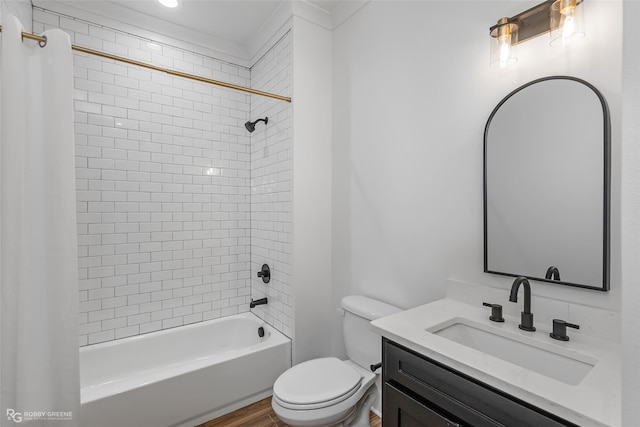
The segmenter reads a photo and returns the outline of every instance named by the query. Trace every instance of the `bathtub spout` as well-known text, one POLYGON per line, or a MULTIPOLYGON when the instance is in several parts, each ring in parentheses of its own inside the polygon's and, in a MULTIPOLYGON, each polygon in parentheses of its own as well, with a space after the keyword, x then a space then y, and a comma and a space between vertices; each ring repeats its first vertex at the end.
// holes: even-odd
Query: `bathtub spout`
POLYGON ((259 305, 267 304, 268 303, 268 299, 266 298, 267 297, 256 300, 251 299, 250 308, 253 308, 259 305))

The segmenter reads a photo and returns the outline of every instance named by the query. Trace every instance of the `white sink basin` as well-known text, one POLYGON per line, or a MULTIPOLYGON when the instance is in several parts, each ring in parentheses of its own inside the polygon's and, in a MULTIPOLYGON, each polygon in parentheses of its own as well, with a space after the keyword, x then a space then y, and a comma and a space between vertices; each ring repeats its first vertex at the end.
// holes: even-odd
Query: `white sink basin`
POLYGON ((427 331, 460 344, 565 383, 571 385, 577 385, 582 381, 597 362, 595 358, 582 354, 569 351, 559 347, 533 340, 507 330, 493 328, 461 318, 455 318, 446 322, 428 329, 427 331))

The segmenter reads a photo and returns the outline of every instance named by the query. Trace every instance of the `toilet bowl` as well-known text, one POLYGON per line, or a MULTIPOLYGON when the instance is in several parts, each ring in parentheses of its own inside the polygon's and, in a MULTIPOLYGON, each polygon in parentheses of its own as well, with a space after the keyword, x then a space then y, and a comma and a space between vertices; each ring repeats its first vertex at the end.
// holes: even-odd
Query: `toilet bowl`
POLYGON ((351 426, 368 425, 368 413, 376 393, 375 383, 376 375, 363 369, 350 361, 343 361, 331 357, 311 360, 295 366, 280 376, 274 385, 272 406, 280 419, 289 425, 297 427, 332 426, 347 425, 351 426), (363 406, 367 396, 371 396, 369 405, 366 411, 366 424, 344 423, 356 420, 358 405, 363 406))
POLYGON ((381 361, 381 348, 380 337, 371 330, 369 321, 400 311, 397 307, 362 296, 348 296, 343 299, 341 304, 344 311, 343 327, 349 360, 343 360, 333 357, 313 359, 294 366, 282 374, 276 381, 273 388, 272 407, 277 416, 286 423, 294 427, 330 427, 338 426, 369 427, 369 412, 379 394, 375 383, 378 375, 370 371, 369 366, 381 361))

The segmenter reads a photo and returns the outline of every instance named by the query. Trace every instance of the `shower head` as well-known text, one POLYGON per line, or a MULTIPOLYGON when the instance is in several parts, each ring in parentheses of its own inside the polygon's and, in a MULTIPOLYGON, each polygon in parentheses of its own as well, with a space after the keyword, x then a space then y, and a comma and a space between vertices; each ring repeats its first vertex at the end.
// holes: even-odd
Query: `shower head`
POLYGON ((268 117, 263 118, 265 119, 258 119, 252 122, 251 121, 247 121, 245 124, 245 128, 251 133, 255 130, 255 126, 258 122, 263 121, 265 124, 265 126, 268 122, 268 117))

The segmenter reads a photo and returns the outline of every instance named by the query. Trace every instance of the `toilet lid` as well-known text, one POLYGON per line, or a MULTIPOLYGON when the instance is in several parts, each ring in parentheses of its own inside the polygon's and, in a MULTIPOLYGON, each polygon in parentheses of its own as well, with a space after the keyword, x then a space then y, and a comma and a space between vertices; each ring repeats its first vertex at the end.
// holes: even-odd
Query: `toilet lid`
POLYGON ((340 360, 334 357, 316 359, 301 363, 291 368, 280 376, 276 381, 273 388, 273 393, 281 402, 296 405, 310 405, 337 400, 341 401, 352 395, 362 382, 362 376, 355 370, 340 360))

